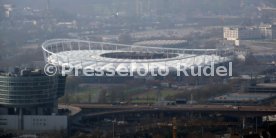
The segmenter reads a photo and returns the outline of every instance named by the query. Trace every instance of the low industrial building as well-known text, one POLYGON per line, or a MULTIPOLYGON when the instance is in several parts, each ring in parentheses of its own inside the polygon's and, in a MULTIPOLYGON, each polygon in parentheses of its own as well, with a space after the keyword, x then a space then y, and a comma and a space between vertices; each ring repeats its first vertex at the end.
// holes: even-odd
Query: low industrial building
POLYGON ((247 89, 248 92, 253 93, 275 93, 276 95, 276 83, 261 83, 253 86, 249 86, 247 89))
POLYGON ((264 75, 256 75, 258 76, 252 75, 241 75, 236 77, 232 77, 229 79, 229 83, 233 84, 233 87, 234 91, 240 91, 245 92, 248 87, 251 86, 255 85, 259 83, 264 83, 264 82, 266 78, 266 76, 264 75))
POLYGON ((224 104, 241 105, 257 105, 266 103, 271 102, 275 97, 276 99, 276 94, 274 93, 229 93, 231 94, 227 94, 220 96, 209 99, 210 104, 211 103, 224 104))

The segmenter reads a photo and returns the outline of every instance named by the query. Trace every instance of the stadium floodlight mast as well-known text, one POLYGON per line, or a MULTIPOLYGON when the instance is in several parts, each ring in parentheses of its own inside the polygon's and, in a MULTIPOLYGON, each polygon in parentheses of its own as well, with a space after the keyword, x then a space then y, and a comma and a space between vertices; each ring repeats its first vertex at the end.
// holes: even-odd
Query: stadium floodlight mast
MULTIPOLYGON (((223 76, 226 74, 230 76, 232 75, 232 63, 230 63, 234 56, 234 49, 230 48, 220 49, 190 49, 170 48, 156 47, 142 46, 118 44, 101 42, 96 42, 72 39, 53 39, 45 41, 42 45, 44 59, 48 66, 51 65, 61 70, 62 75, 71 74, 76 75, 104 75, 111 76, 117 74, 124 76, 128 75, 129 76, 136 74, 144 76, 149 74, 153 76, 159 75, 163 76, 169 74, 168 71, 177 71, 178 76, 181 72, 185 74, 186 70, 191 70, 192 75, 200 76, 199 72, 201 72, 205 75, 219 75, 223 76), (220 66, 215 69, 214 66, 222 63, 229 63, 228 68, 220 66)), ((45 69, 46 71, 50 71, 49 69, 45 69)))

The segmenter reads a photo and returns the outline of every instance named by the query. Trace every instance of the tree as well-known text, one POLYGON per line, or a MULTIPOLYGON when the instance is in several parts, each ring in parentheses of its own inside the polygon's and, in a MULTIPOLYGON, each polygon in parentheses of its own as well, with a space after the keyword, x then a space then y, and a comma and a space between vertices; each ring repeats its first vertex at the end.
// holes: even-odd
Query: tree
POLYGON ((106 99, 107 94, 107 90, 105 89, 104 89, 100 91, 99 95, 98 102, 103 104, 107 102, 106 99))

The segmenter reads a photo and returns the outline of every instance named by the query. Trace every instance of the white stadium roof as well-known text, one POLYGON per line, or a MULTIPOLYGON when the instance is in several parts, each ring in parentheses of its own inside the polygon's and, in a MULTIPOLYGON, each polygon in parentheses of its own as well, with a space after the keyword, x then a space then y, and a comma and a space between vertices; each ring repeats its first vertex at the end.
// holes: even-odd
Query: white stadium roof
POLYGON ((202 66, 209 65, 213 62, 216 64, 230 61, 233 54, 233 49, 181 49, 149 47, 141 46, 127 45, 107 43, 97 42, 93 42, 80 40, 64 39, 55 39, 53 40, 49 40, 43 43, 42 46, 44 53, 44 58, 47 63, 50 63, 59 66, 71 64, 74 68, 99 67, 104 70, 109 67, 114 67, 118 71, 121 67, 125 67, 130 69, 135 70, 139 67, 143 66, 147 69, 159 68, 160 69, 173 68, 177 68, 177 64, 179 63, 189 69, 192 66, 202 66), (149 56, 136 56, 137 54, 142 53, 149 56), (115 54, 110 56, 103 56, 107 54, 115 54))

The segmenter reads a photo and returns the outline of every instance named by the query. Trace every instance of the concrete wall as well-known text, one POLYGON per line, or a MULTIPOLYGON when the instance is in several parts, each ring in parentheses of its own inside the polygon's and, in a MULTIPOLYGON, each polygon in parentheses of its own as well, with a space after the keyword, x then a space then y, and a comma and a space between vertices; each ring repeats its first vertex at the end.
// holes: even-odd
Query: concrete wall
POLYGON ((19 127, 19 116, 17 115, 1 115, 0 118, 0 128, 2 129, 13 130, 17 130, 19 127))
POLYGON ((67 116, 24 116, 24 130, 29 130, 31 131, 35 130, 39 131, 56 130, 66 130, 67 128, 67 116))
MULTIPOLYGON (((45 116, 41 115, 41 116, 30 115, 27 115, 23 116, 23 127, 22 129, 26 131, 43 131, 62 130, 67 130, 67 125, 68 127, 67 120, 67 116, 45 116)), ((17 115, 1 115, 0 118, 0 128, 10 130, 18 130, 20 122, 19 120, 19 116, 17 115)))

